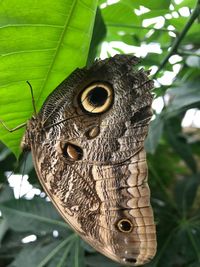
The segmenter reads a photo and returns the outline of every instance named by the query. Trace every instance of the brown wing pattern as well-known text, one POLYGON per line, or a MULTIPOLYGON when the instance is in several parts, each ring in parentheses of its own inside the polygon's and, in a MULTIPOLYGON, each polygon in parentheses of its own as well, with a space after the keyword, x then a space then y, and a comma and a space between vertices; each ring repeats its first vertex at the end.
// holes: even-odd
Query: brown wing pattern
POLYGON ((144 264, 152 259, 156 252, 156 234, 152 210, 150 203, 150 193, 147 181, 148 173, 144 148, 144 141, 148 130, 148 126, 152 113, 151 109, 152 97, 150 90, 153 85, 144 70, 136 70, 135 65, 139 62, 136 57, 124 55, 118 55, 112 58, 96 62, 88 69, 77 70, 57 88, 47 99, 37 117, 30 120, 27 127, 27 131, 24 140, 31 146, 35 167, 40 181, 48 195, 63 217, 88 243, 107 256, 118 262, 135 266, 144 264))

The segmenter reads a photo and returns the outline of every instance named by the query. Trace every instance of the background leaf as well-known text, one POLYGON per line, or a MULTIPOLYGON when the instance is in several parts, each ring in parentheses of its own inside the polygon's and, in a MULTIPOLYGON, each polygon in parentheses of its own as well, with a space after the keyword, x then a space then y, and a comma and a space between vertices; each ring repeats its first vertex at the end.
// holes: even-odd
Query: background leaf
POLYGON ((146 140, 145 141, 145 150, 148 152, 153 154, 156 150, 156 148, 160 139, 162 135, 163 131, 164 122, 161 116, 159 114, 151 123, 149 129, 148 135, 146 140))

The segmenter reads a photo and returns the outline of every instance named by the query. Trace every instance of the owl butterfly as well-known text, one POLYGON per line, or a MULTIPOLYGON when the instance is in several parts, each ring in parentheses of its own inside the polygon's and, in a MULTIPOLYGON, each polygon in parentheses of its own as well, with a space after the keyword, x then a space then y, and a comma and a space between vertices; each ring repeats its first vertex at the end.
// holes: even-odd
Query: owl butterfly
POLYGON ((66 79, 49 95, 39 113, 28 121, 26 132, 22 141, 22 149, 30 149, 33 155, 34 165, 41 184, 59 212, 70 226, 86 241, 97 250, 117 262, 134 266, 145 264, 152 259, 156 251, 156 234, 152 209, 150 205, 150 193, 147 181, 147 168, 144 143, 152 113, 151 109, 152 97, 150 90, 153 86, 153 82, 147 78, 148 73, 143 70, 138 70, 134 67, 140 61, 136 57, 129 55, 117 55, 108 59, 97 61, 89 68, 77 69, 66 79))

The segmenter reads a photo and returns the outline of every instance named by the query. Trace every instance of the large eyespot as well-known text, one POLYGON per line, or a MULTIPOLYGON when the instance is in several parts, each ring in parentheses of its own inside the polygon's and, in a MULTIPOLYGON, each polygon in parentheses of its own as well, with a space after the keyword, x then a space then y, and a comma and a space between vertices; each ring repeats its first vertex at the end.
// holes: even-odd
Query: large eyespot
POLYGON ((131 221, 127 219, 122 219, 117 222, 117 226, 118 230, 122 232, 127 233, 131 232, 133 228, 133 225, 131 221))
POLYGON ((109 84, 99 82, 91 85, 84 90, 81 94, 80 99, 81 105, 84 110, 90 113, 96 114, 105 112, 106 111, 110 108, 113 102, 113 90, 109 84))

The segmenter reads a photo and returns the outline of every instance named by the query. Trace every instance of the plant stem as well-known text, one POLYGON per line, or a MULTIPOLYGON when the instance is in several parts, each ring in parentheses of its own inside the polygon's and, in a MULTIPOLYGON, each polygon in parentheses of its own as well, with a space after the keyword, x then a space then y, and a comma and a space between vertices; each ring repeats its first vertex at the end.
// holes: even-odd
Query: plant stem
POLYGON ((193 23, 199 15, 200 13, 200 0, 197 0, 197 2, 196 6, 191 15, 188 21, 180 34, 175 40, 172 46, 170 51, 166 57, 165 57, 160 66, 154 75, 153 78, 156 78, 157 74, 162 70, 167 63, 170 57, 177 52, 177 50, 181 42, 184 38, 188 31, 192 25, 193 23))

